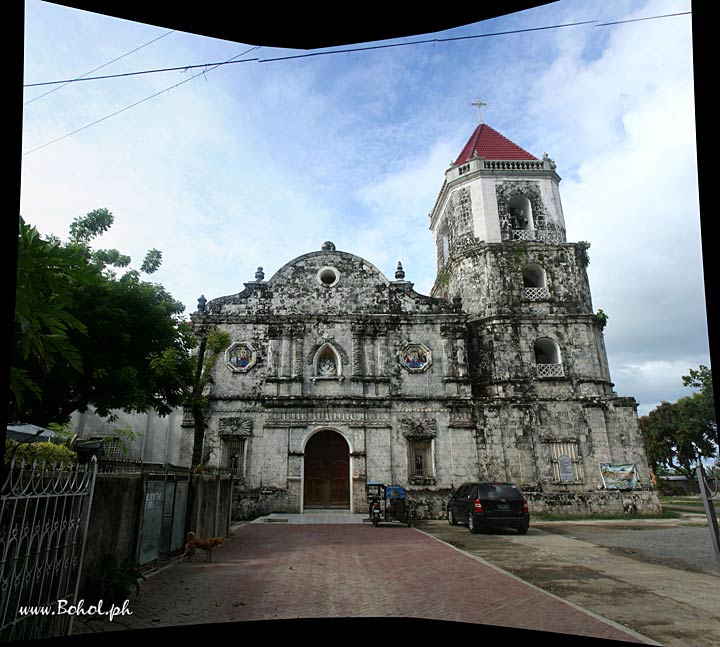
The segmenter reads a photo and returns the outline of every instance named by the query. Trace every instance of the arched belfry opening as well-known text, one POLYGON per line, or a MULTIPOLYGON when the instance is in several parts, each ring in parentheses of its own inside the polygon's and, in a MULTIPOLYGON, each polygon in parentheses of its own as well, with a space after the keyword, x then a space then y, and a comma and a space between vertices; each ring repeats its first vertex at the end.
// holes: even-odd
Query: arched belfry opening
POLYGON ((350 509, 350 457, 348 443, 342 435, 334 430, 326 429, 316 433, 308 440, 304 453, 304 509, 350 509))
POLYGON ((558 378, 564 376, 564 371, 560 349, 557 343, 553 340, 549 338, 540 338, 535 341, 534 348, 537 376, 541 378, 558 378))
POLYGON ((529 199, 522 195, 514 195, 508 202, 508 207, 513 235, 513 240, 534 240, 534 234, 535 226, 533 216, 531 203, 529 199))
POLYGON ((523 267, 523 284, 525 288, 545 288, 547 284, 546 272, 540 265, 533 263, 523 267))
POLYGON ((524 292, 524 298, 528 300, 541 300, 550 298, 550 294, 547 285, 547 276, 543 267, 535 263, 531 263, 523 267, 522 273, 524 292))

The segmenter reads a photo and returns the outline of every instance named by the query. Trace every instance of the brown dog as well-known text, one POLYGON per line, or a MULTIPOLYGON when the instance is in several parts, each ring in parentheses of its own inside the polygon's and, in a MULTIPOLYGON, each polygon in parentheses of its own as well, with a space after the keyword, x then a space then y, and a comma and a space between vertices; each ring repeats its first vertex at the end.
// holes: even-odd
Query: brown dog
POLYGON ((224 543, 224 539, 221 537, 202 539, 197 538, 194 532, 189 532, 187 536, 187 542, 185 546, 185 552, 179 562, 181 563, 186 556, 190 562, 198 548, 206 552, 206 561, 212 562, 212 551, 216 548, 224 543))

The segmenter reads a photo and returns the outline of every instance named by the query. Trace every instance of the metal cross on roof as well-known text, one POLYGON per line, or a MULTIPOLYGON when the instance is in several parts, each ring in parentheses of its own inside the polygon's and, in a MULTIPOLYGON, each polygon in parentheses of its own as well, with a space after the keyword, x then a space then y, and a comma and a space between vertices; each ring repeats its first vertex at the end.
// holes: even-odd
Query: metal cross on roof
POLYGON ((484 102, 479 98, 478 97, 475 101, 470 104, 470 105, 478 108, 478 119, 479 123, 483 123, 482 112, 482 108, 483 106, 487 106, 488 104, 484 102))

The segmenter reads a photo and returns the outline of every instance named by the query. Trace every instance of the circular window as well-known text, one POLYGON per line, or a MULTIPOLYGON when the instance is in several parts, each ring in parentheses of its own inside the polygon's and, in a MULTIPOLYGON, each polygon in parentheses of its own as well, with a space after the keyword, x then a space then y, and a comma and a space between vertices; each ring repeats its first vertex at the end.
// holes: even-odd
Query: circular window
POLYGON ((335 268, 329 267, 324 267, 318 272, 317 277, 318 281, 325 287, 332 287, 338 283, 339 279, 339 272, 335 268))

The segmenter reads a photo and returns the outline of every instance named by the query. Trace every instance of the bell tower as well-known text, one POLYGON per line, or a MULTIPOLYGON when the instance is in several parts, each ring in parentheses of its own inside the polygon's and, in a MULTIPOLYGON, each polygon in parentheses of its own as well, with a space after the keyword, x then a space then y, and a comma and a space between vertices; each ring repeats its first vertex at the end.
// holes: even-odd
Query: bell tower
POLYGON ((469 343, 474 395, 494 398, 533 393, 538 397, 552 392, 565 397, 605 397, 613 395, 601 325, 593 312, 587 273, 587 246, 566 242, 566 230, 555 163, 545 154, 539 159, 480 120, 463 149, 445 173, 445 180, 429 218, 435 241, 437 276, 431 294, 458 303, 469 316, 469 343))
MULTIPOLYGON (((604 471, 618 465, 638 476, 637 509, 656 510, 660 504, 651 489, 649 472, 637 422, 637 402, 631 397, 620 397, 613 391, 603 333, 605 318, 594 315, 586 268, 588 264, 587 244, 568 242, 555 163, 545 154, 539 159, 482 121, 482 117, 456 159, 445 173, 445 180, 429 217, 435 241, 437 276, 431 295, 449 300, 467 316, 466 339, 468 378, 472 391, 478 471, 481 479, 520 482, 538 506, 554 506, 583 493, 577 500, 578 509, 599 505, 604 493, 592 504, 581 503, 583 496, 606 489, 604 471)), ((616 492, 606 498, 619 508, 623 499, 616 492)))

